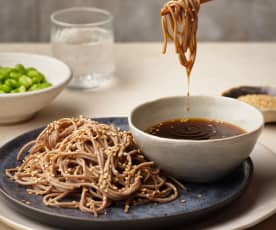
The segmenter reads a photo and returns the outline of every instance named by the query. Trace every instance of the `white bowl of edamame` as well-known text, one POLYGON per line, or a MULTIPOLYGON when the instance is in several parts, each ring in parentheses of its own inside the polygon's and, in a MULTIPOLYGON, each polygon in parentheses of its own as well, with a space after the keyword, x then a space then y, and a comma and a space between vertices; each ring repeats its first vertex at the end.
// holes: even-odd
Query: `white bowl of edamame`
POLYGON ((57 59, 47 56, 23 53, 0 53, 0 105, 1 109, 0 114, 0 124, 6 124, 18 122, 26 120, 32 117, 37 112, 52 102, 62 91, 71 79, 71 72, 69 67, 65 64, 57 59))

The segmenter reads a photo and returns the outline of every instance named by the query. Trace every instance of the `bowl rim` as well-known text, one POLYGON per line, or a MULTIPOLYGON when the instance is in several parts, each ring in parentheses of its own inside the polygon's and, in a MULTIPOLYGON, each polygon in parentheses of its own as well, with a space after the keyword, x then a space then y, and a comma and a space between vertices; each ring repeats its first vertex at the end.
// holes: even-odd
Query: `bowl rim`
POLYGON ((14 56, 23 56, 27 57, 31 56, 35 58, 40 58, 52 60, 56 62, 64 67, 68 73, 67 75, 62 81, 47 88, 39 90, 29 92, 15 93, 8 93, 0 94, 0 99, 5 98, 14 98, 28 96, 37 95, 42 93, 46 93, 53 90, 61 87, 62 86, 67 84, 71 81, 72 77, 72 71, 70 67, 62 61, 54 57, 46 55, 36 54, 32 53, 16 52, 1 52, 0 55, 1 56, 9 55, 14 56))
POLYGON ((238 101, 237 99, 230 98, 222 96, 211 96, 199 95, 195 95, 193 96, 189 96, 195 98, 195 97, 200 98, 210 98, 235 102, 236 103, 240 103, 244 106, 254 110, 259 116, 261 120, 261 124, 256 128, 251 131, 242 134, 224 138, 217 139, 201 140, 178 139, 167 138, 155 136, 156 135, 149 134, 134 125, 133 120, 132 122, 134 112, 139 108, 146 105, 160 101, 164 100, 182 98, 187 98, 187 96, 173 96, 163 97, 148 101, 141 103, 140 104, 135 106, 131 111, 128 116, 128 122, 131 129, 130 130, 132 134, 131 128, 132 129, 133 129, 138 133, 142 135, 157 141, 160 141, 170 143, 208 143, 221 142, 236 139, 243 137, 245 137, 257 132, 263 129, 264 125, 264 118, 261 112, 253 106, 250 105, 242 101, 238 101))

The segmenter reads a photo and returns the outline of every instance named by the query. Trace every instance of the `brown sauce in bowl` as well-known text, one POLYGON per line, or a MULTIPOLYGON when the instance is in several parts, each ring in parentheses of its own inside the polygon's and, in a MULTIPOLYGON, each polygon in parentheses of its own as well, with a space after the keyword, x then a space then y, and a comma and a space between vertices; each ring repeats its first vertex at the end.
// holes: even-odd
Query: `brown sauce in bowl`
POLYGON ((224 121, 212 120, 200 118, 181 118, 183 119, 178 119, 166 121, 157 124, 145 130, 148 133, 160 137, 174 139, 201 140, 220 139, 234 136, 242 134, 247 132, 245 130, 237 126, 224 121))

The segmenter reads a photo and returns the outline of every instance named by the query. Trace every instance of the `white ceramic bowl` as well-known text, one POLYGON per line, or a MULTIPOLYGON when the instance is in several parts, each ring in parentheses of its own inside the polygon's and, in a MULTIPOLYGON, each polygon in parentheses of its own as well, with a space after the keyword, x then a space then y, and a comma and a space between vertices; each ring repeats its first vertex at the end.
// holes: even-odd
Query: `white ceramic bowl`
POLYGON ((51 103, 56 96, 60 93, 69 82, 71 78, 71 72, 68 66, 62 62, 52 57, 32 54, 18 53, 0 53, 0 66, 5 66, 12 67, 18 64, 22 64, 27 67, 34 67, 44 74, 46 78, 53 86, 48 88, 37 91, 23 93, 7 94, 0 94, 0 124, 5 124, 17 122, 29 119, 37 112, 44 107, 51 103))
POLYGON ((238 166, 247 158, 253 149, 260 134, 263 126, 263 116, 257 109, 243 102, 234 99, 223 97, 197 96, 190 96, 190 110, 188 113, 184 106, 187 102, 187 97, 172 97, 164 98, 142 104, 134 108, 129 116, 129 120, 130 130, 141 149, 148 158, 155 161, 160 168, 177 178, 195 182, 208 182, 216 180, 228 174, 238 166), (181 140, 162 138, 145 133, 144 130, 160 122, 183 117, 215 119, 231 123, 246 130, 246 134, 220 139, 195 141, 197 140, 181 140))

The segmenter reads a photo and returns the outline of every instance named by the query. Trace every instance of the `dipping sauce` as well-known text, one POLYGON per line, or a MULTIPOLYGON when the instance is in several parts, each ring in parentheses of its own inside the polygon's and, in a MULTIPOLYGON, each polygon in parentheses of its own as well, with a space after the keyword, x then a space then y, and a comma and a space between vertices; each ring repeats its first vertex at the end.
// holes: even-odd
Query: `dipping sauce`
POLYGON ((223 121, 203 119, 204 118, 181 118, 183 119, 178 119, 166 121, 162 122, 151 127, 145 130, 148 133, 160 137, 175 139, 202 140, 218 139, 235 136, 242 134, 246 132, 245 130, 239 127, 229 123, 223 121))

